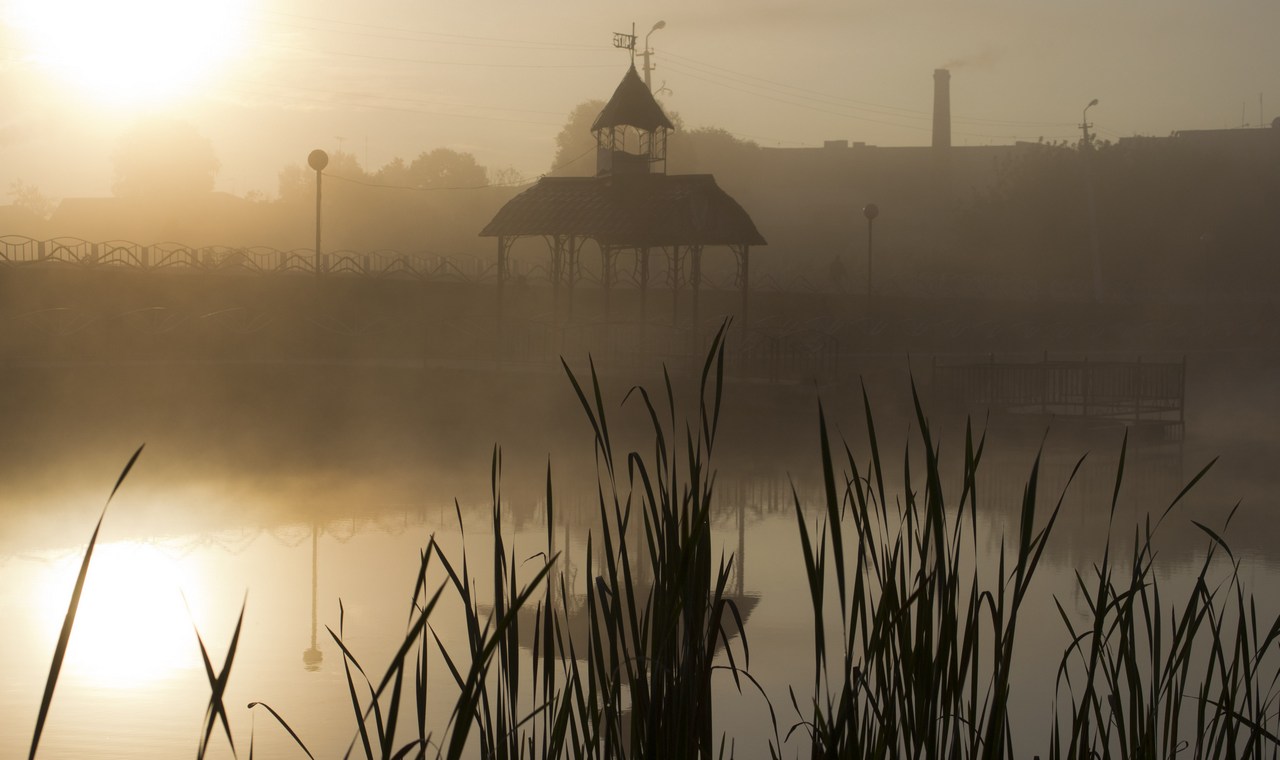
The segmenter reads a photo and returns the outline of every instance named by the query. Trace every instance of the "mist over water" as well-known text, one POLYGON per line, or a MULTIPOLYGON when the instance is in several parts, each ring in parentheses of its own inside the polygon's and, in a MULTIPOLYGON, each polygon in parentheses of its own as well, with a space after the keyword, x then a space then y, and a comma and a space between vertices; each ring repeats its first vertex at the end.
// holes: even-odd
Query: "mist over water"
MULTIPOLYGON (((5 712, 21 727, 31 722, 49 641, 89 527, 123 459, 138 441, 148 446, 108 519, 86 597, 105 600, 81 615, 44 750, 52 757, 118 752, 157 757, 188 751, 191 720, 206 697, 191 623, 208 642, 226 642, 242 593, 249 591, 245 638, 230 692, 237 704, 262 699, 286 714, 312 746, 340 746, 350 739, 345 702, 339 655, 324 627, 337 628, 339 599, 345 608, 346 642, 369 663, 380 663, 397 643, 418 552, 430 535, 455 552, 462 547, 454 501, 483 568, 493 445, 501 444, 507 540, 521 559, 545 548, 545 472, 550 463, 557 507, 553 531, 569 581, 580 585, 600 570, 584 567, 587 532, 599 529, 591 432, 568 380, 557 374, 351 367, 125 365, 11 367, 5 395, 13 431, 4 458, 3 588, 10 608, 21 610, 6 658, 5 712), (311 640, 312 594, 318 636, 311 640)), ((860 462, 868 456, 859 388, 841 383, 818 388, 729 383, 724 404, 725 445, 718 453, 714 541, 743 562, 733 593, 750 602, 746 622, 755 675, 772 695, 803 684, 809 628, 794 513, 795 497, 813 520, 822 501, 816 423, 819 398, 860 462)), ((1148 515, 1158 515, 1215 451, 1223 457, 1158 532, 1160 578, 1182 585, 1208 544, 1191 519, 1220 528, 1238 498, 1245 502, 1226 531, 1247 576, 1264 588, 1275 576, 1274 534, 1265 513, 1276 484, 1262 426, 1244 423, 1267 399, 1270 368, 1190 362, 1186 441, 1131 446, 1114 527, 1115 544, 1125 545, 1148 515)), ((1047 505, 1065 491, 1066 506, 1050 546, 1020 656, 1018 739, 1033 747, 1050 712, 1045 688, 1064 641, 1051 598, 1079 607, 1071 573, 1099 561, 1123 429, 1088 432, 1048 425, 1039 492, 1047 505), (1087 453, 1085 463, 1068 487, 1070 469, 1087 453)), ((991 419, 979 493, 980 562, 991 563, 1017 530, 1017 504, 1045 430, 999 416, 991 419)), ((870 361, 865 376, 885 451, 919 450, 904 360, 870 361)), ((738 694, 728 683, 716 686, 718 724, 745 745, 768 740, 762 701, 738 694)), ((623 404, 631 378, 613 372, 603 380, 617 438, 642 453, 653 446, 635 396, 623 404)), ((952 473, 963 445, 961 419, 941 414, 936 423, 952 473)), ((253 720, 258 752, 288 754, 289 741, 263 720, 253 720)), ((445 637, 458 612, 442 609, 435 624, 445 637)), ((674 384, 685 402, 696 378, 681 375, 674 384)), ((11 735, 9 751, 20 752, 26 741, 21 730, 11 735)), ((902 479, 893 455, 889 482, 902 479)))
MULTIPOLYGON (((944 541, 973 605, 999 620, 1007 592, 1022 604, 1009 671, 985 646, 967 678, 1008 685, 1009 755, 1051 755, 1053 718, 1067 716, 1080 683, 1064 691, 1059 666, 1098 601, 1090 588, 1107 568, 1151 568, 1142 588, 1171 604, 1239 595, 1263 627, 1278 616, 1279 371, 1280 124, 1258 112, 1225 129, 1206 116, 1129 134, 1120 124, 1152 124, 1113 75, 1068 85, 1042 76, 1076 21, 1047 37, 1038 23, 996 45, 984 13, 951 18, 950 41, 920 23, 907 35, 887 10, 856 19, 883 39, 913 40, 894 53, 831 38, 852 21, 844 8, 700 10, 581 43, 516 10, 481 30, 444 8, 430 30, 376 15, 348 21, 232 3, 216 36, 197 13, 143 22, 132 7, 60 20, 34 5, 8 13, 19 58, 0 72, 26 93, 0 128, 0 151, 43 174, 12 178, 0 226, 0 609, 11 610, 0 655, 0 756, 28 752, 79 568, 92 558, 38 751, 45 758, 175 757, 196 751, 211 690, 202 645, 217 668, 240 630, 224 702, 236 754, 295 758, 302 750, 260 702, 277 711, 318 757, 359 744, 348 681, 355 662, 375 684, 410 630, 434 646, 413 678, 431 681, 399 715, 446 735, 479 615, 503 621, 519 586, 552 564, 534 599, 512 614, 487 685, 558 658, 555 684, 529 679, 510 704, 541 721, 576 681, 621 673, 608 724, 657 755, 694 715, 685 751, 726 737, 738 757, 809 755, 822 696, 840 695, 882 717, 874 641, 842 649, 844 574, 923 560, 944 541), (89 108, 85 84, 111 116, 94 135, 97 195, 60 190, 82 145, 49 159, 67 128, 39 137, 43 98, 89 108), (91 67, 91 40, 136 36, 130 51, 154 50, 152 38, 187 39, 190 67, 150 72, 122 53, 91 67), (647 598, 643 614, 681 631, 678 666, 638 647, 623 610, 647 598), (778 70, 752 74, 678 53, 693 32, 712 59, 728 33, 778 70), (1053 524, 1025 600, 1020 555, 1053 524), (93 551, 85 546, 126 461, 146 446, 108 507, 93 551), (606 628, 609 645, 635 654, 605 669, 595 658, 606 628), (449 590, 422 628, 414 625, 434 582, 449 590), (652 701, 639 671, 690 703, 652 701), (101 34, 34 54, 97 19, 101 34), (276 51, 247 83, 234 72, 267 48, 276 51), (577 659, 546 645, 559 625, 577 659), (262 113, 263 87, 289 102, 262 113), (872 84, 833 71, 880 71, 872 84), (305 72, 309 95, 281 80, 305 72), (831 49, 875 60, 830 62, 831 49)), ((879 620, 914 619, 926 644, 962 632, 956 617, 923 618, 947 595, 938 567, 911 577, 928 590, 879 620)), ((1090 43, 1122 38, 1130 61, 1127 8, 1090 43)), ((232 755, 213 721, 212 757, 232 755)), ((1271 45, 1248 69, 1273 71, 1271 45)), ((1256 683, 1275 681, 1264 650, 1256 683)), ((1193 16, 1210 37, 1222 19, 1193 16)), ((1228 77, 1220 61, 1197 74, 1228 77)), ((868 599, 894 601, 883 582, 868 599)), ((1276 713, 1268 691, 1257 714, 1276 713)))

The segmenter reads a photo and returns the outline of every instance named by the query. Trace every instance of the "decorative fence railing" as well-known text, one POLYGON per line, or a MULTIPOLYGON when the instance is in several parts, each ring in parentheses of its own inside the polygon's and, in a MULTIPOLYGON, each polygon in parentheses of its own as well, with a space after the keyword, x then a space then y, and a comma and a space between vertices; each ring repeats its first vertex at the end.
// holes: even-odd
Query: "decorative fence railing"
MULTIPOLYGON (((425 252, 335 250, 317 255, 312 248, 283 250, 262 246, 192 246, 171 242, 147 245, 121 240, 95 242, 68 237, 39 240, 23 236, 0 236, 0 266, 72 265, 87 268, 121 268, 142 271, 182 271, 211 273, 300 274, 446 282, 493 283, 497 280, 496 258, 459 254, 449 255, 425 252)), ((781 266, 770 272, 768 262, 756 263, 751 289, 758 292, 791 292, 814 293, 831 291, 832 284, 818 277, 781 266)), ((512 283, 550 286, 553 278, 547 262, 517 258, 510 261, 508 274, 512 283)), ((653 289, 690 288, 688 272, 667 272, 664 257, 655 256, 648 284, 653 289)), ((737 290, 737 270, 714 266, 708 260, 701 272, 700 287, 711 290, 737 290)), ((576 286, 600 288, 603 282, 599 261, 584 255, 572 276, 576 286)), ((616 261, 610 276, 611 287, 640 288, 640 268, 616 261)))

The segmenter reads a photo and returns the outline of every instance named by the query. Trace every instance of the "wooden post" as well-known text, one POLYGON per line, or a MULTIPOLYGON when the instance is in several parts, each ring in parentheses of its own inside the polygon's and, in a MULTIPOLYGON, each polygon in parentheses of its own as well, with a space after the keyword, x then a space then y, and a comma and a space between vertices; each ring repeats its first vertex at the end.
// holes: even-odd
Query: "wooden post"
POLYGON ((668 277, 670 281, 672 294, 672 325, 674 329, 678 324, 678 295, 680 287, 680 281, 683 276, 683 265, 680 259, 680 249, 679 245, 675 245, 671 248, 668 277))
POLYGON ((743 245, 741 249, 741 297, 742 303, 741 308, 742 336, 746 338, 749 328, 750 321, 749 317, 750 313, 750 292, 749 288, 750 280, 749 259, 750 245, 743 245))
POLYGON ((1086 357, 1083 362, 1081 373, 1082 403, 1082 417, 1087 419, 1089 412, 1089 405, 1091 386, 1091 375, 1090 375, 1088 358, 1086 357))
POLYGON ((649 247, 643 247, 638 250, 640 275, 640 320, 642 324, 647 323, 647 293, 649 278, 649 247))
POLYGON ((564 247, 564 237, 558 234, 553 237, 551 249, 551 273, 553 301, 552 306, 552 323, 553 331, 559 328, 559 299, 563 265, 564 247))
POLYGON ((689 248, 692 259, 691 266, 691 285, 692 289, 691 322, 695 347, 700 337, 700 325, 699 302, 701 271, 701 263, 702 245, 696 245, 689 248))
POLYGON ((1041 415, 1047 414, 1047 405, 1050 394, 1049 390, 1052 385, 1052 374, 1048 365, 1047 354, 1047 350, 1042 354, 1040 391, 1041 397, 1041 415))
POLYGON ((1135 422, 1140 421, 1141 417, 1142 385, 1142 379, 1141 375, 1142 367, 1141 357, 1138 357, 1137 361, 1133 369, 1134 415, 1135 422))
POLYGON ((574 313, 574 302, 575 286, 577 274, 578 257, 577 240, 575 236, 571 235, 568 237, 567 252, 567 260, 568 272, 567 277, 568 299, 568 306, 567 317, 568 321, 572 321, 574 313))
POLYGON ((603 290, 604 302, 604 321, 607 325, 610 319, 611 309, 611 259, 613 250, 610 246, 602 245, 600 247, 602 258, 602 271, 601 278, 603 290))
POLYGON ((499 236, 498 241, 496 303, 495 316, 495 357, 497 361, 501 362, 503 350, 503 324, 504 294, 507 264, 507 238, 499 236))

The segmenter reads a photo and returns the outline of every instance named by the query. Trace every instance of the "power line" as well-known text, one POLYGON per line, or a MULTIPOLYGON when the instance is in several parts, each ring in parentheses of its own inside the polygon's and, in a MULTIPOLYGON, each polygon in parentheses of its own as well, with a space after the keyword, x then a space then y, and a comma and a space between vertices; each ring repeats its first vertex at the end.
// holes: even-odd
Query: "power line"
POLYGON ((906 124, 877 119, 836 111, 757 92, 698 75, 689 71, 677 72, 688 77, 732 90, 745 93, 756 97, 813 111, 855 120, 884 124, 890 126, 928 131, 931 127, 906 124))
POLYGON ((276 42, 268 42, 267 45, 280 49, 330 57, 348 57, 422 65, 474 67, 483 68, 538 69, 609 68, 616 68, 616 64, 549 64, 477 62, 415 59, 405 57, 299 47, 276 42))
POLYGON ((563 124, 532 120, 472 114, 454 113, 371 103, 336 102, 332 99, 291 95, 282 95, 245 90, 234 87, 222 86, 222 90, 254 97, 274 99, 278 101, 293 102, 304 102, 332 106, 341 106, 436 116, 534 125, 544 127, 559 127, 563 124))
MULTIPOLYGON (((902 129, 910 129, 920 131, 931 131, 931 125, 919 125, 881 119, 824 108, 768 94, 747 89, 696 74, 686 70, 673 69, 678 74, 759 98, 825 114, 863 122, 875 123, 902 129)), ((957 130, 954 134, 985 139, 1018 139, 1022 136, 1016 134, 992 134, 961 131, 957 130)))
MULTIPOLYGON (((761 77, 664 51, 665 56, 684 63, 688 67, 700 67, 713 70, 698 72, 711 76, 718 76, 762 89, 770 89, 754 82, 794 91, 781 93, 793 97, 802 97, 827 104, 872 111, 884 115, 899 115, 906 118, 932 119, 932 113, 925 111, 853 99, 761 77)), ((1074 127, 1074 123, 1064 122, 1030 121, 999 119, 953 115, 952 121, 1019 126, 1074 127)))
MULTIPOLYGON (((346 32, 363 36, 387 39, 399 39, 409 41, 432 41, 444 44, 490 47, 515 47, 521 49, 567 50, 610 50, 610 46, 575 43, 561 43, 542 40, 525 40, 432 32, 325 18, 275 11, 264 11, 265 14, 346 27, 377 30, 394 34, 377 34, 370 32, 346 32)), ((337 30, 279 21, 267 21, 272 24, 316 31, 333 32, 337 30)))
MULTIPOLYGON (((365 92, 340 92, 332 89, 276 82, 259 82, 238 79, 232 80, 242 85, 254 86, 261 84, 268 86, 313 92, 338 96, 353 95, 357 97, 375 98, 434 107, 452 107, 534 114, 563 117, 562 112, 467 103, 431 101, 401 96, 373 94, 365 92)), ((546 122, 529 122, 527 123, 550 124, 546 122)))
MULTIPOLYGON (((430 187, 398 185, 374 183, 334 174, 325 176, 340 181, 368 187, 425 192, 442 191, 455 191, 478 190, 494 187, 512 187, 530 184, 529 180, 523 179, 504 182, 487 183, 483 185, 430 187)), ((585 151, 571 159, 553 167, 548 173, 552 173, 575 163, 596 150, 594 145, 585 151)))

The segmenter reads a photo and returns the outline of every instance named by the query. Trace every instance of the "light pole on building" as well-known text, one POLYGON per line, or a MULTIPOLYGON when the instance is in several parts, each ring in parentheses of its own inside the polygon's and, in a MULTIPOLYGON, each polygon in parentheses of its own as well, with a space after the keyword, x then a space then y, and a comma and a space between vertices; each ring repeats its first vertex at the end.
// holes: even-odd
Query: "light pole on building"
POLYGON ((1082 112, 1082 118, 1081 127, 1083 131, 1083 146, 1087 148, 1091 145, 1091 140, 1089 130, 1090 125, 1087 120, 1087 111, 1093 106, 1098 105, 1099 101, 1095 98, 1088 103, 1082 112))
POLYGON ((666 24, 665 20, 658 20, 646 35, 644 44, 643 59, 644 79, 646 87, 652 91, 651 78, 651 72, 654 67, 651 63, 652 50, 649 44, 649 38, 653 32, 665 28, 666 24))

